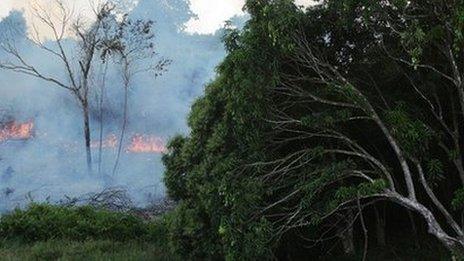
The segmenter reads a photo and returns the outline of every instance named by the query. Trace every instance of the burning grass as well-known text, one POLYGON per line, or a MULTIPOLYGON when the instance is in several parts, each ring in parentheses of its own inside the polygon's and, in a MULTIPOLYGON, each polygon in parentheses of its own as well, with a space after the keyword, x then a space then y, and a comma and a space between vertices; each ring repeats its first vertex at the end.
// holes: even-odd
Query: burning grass
POLYGON ((14 121, 12 121, 0 126, 0 142, 4 142, 10 140, 25 140, 29 139, 33 136, 34 122, 32 121, 21 123, 14 121))
POLYGON ((166 152, 166 148, 164 142, 161 138, 152 135, 148 135, 136 134, 132 137, 130 144, 126 150, 126 152, 131 153, 162 153, 166 152))
POLYGON ((113 134, 110 134, 104 139, 100 142, 101 141, 92 141, 91 146, 93 148, 99 148, 101 143, 102 148, 107 149, 114 149, 117 147, 118 141, 117 136, 113 134))
MULTIPOLYGON (((127 145, 125 151, 128 153, 162 153, 166 152, 165 141, 161 138, 154 135, 142 134, 136 133, 131 137, 130 141, 127 145)), ((11 140, 27 140, 32 139, 35 125, 33 119, 23 123, 15 121, 11 121, 0 126, 0 143, 11 140)), ((114 134, 109 134, 104 140, 95 140, 91 142, 91 148, 96 149, 100 148, 108 150, 113 150, 117 148, 118 144, 118 137, 114 134)), ((63 144, 63 146, 71 148, 76 145, 69 145, 63 144)))

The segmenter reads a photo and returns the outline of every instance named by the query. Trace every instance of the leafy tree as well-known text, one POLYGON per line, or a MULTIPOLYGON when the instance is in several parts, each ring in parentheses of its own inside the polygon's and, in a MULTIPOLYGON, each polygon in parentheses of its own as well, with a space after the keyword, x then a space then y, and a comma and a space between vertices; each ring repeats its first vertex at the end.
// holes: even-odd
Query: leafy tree
POLYGON ((403 209, 413 211, 424 220, 428 231, 451 252, 457 255, 464 253, 464 233, 458 219, 461 209, 463 179, 461 150, 464 95, 462 55, 462 1, 375 1, 329 0, 304 11, 295 7, 292 1, 249 0, 245 6, 252 18, 241 32, 230 29, 224 40, 229 54, 218 69, 218 78, 207 87, 205 95, 196 102, 189 118, 190 136, 174 138, 165 157, 167 186, 171 195, 181 202, 170 223, 173 247, 192 257, 225 257, 229 259, 249 259, 271 256, 288 235, 295 238, 302 233, 318 242, 336 237, 347 238, 346 233, 357 221, 367 239, 363 210, 381 200, 391 202, 403 209))
MULTIPOLYGON (((276 82, 276 63, 279 52, 275 50, 273 44, 267 41, 267 22, 261 15, 251 20, 242 33, 230 28, 224 39, 229 54, 223 63, 219 66, 217 79, 207 86, 205 96, 196 101, 192 108, 188 121, 192 134, 187 138, 178 137, 172 140, 169 147, 170 151, 163 159, 167 168, 165 180, 171 196, 182 202, 170 221, 172 241, 176 252, 181 252, 193 258, 216 257, 226 257, 230 259, 250 258, 270 255, 269 246, 272 235, 271 224, 265 219, 250 219, 259 208, 260 202, 266 191, 254 177, 254 169, 245 166, 266 159, 265 149, 267 145, 262 133, 271 132, 270 124, 262 124, 267 112, 267 103, 265 99, 269 90, 267 86, 276 82)), ((260 12, 256 2, 247 6, 250 13, 260 12)), ((269 14, 285 10, 283 6, 276 6, 269 14)), ((294 6, 285 2, 285 7, 294 6)))

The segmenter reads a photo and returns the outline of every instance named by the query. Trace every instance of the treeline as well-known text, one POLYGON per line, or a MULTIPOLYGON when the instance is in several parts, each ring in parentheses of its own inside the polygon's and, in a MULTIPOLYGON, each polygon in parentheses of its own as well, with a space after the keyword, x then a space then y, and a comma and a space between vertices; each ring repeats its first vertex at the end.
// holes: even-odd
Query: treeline
POLYGON ((171 249, 189 259, 225 259, 232 260, 291 259, 337 256, 355 256, 359 259, 381 259, 376 255, 383 251, 393 259, 402 258, 437 259, 441 257, 461 257, 464 252, 464 168, 463 164, 464 112, 464 0, 325 0, 306 10, 296 7, 291 0, 248 0, 245 7, 251 18, 242 30, 228 28, 224 40, 228 55, 217 69, 217 78, 206 87, 206 94, 195 102, 188 120, 191 131, 189 136, 172 138, 164 161, 167 169, 165 178, 169 195, 179 203, 178 207, 166 217, 167 233, 171 249), (395 254, 385 249, 400 249, 395 254), (417 252, 400 252, 407 248, 417 252))

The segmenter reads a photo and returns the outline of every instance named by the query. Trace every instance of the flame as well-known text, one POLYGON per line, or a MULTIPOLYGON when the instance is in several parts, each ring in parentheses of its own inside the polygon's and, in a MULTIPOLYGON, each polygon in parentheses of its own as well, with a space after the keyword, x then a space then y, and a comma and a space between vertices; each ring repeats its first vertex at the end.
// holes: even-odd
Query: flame
MULTIPOLYGON (((115 148, 117 147, 118 141, 117 136, 114 134, 110 134, 103 140, 102 141, 102 148, 106 149, 115 148)), ((100 144, 100 141, 94 141, 91 143, 91 147, 94 148, 99 148, 100 144)))
POLYGON ((2 127, 0 129, 0 142, 3 142, 9 140, 26 140, 32 137, 33 133, 34 123, 31 119, 30 121, 23 123, 19 123, 15 121, 10 122, 6 124, 2 127))
MULTIPOLYGON (((125 150, 128 153, 163 153, 167 151, 164 140, 154 135, 138 134, 134 134, 125 150)), ((16 121, 12 121, 0 127, 0 142, 4 142, 10 140, 27 140, 33 137, 34 122, 32 120, 23 123, 19 123, 16 121)), ((115 149, 119 143, 116 134, 109 134, 102 142, 102 149, 115 149)), ((64 142, 60 142, 62 147, 67 150, 73 150, 78 146, 77 143, 68 144, 64 142)), ((100 141, 91 141, 91 148, 99 148, 100 144, 100 141)))
POLYGON ((163 153, 167 150, 162 139, 153 135, 148 135, 136 134, 131 138, 131 142, 129 145, 126 150, 126 152, 131 153, 163 153))

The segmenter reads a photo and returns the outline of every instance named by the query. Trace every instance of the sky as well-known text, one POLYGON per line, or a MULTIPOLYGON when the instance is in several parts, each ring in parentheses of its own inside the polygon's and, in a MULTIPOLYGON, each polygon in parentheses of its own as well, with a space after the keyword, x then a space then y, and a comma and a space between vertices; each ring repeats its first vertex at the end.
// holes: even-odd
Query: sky
MULTIPOLYGON (((222 26, 225 21, 237 15, 243 15, 242 7, 243 7, 245 0, 190 0, 190 9, 198 17, 192 17, 186 24, 186 31, 190 33, 208 34, 212 34, 222 26)), ((47 6, 53 6, 49 3, 54 0, 0 0, 0 19, 8 15, 11 10, 15 10, 28 9, 32 3, 36 2, 40 5, 47 6)), ((89 7, 89 3, 94 4, 102 0, 63 0, 68 4, 73 6, 82 14, 87 14, 92 11, 89 7)), ((313 0, 295 0, 297 5, 307 6, 313 3, 313 0)), ((138 0, 123 0, 130 6, 134 6, 137 4, 138 0)), ((168 6, 172 0, 154 0, 160 2, 165 2, 168 6)), ((33 18, 31 16, 27 17, 29 22, 32 22, 33 18)))
MULTIPOLYGON (((243 13, 242 8, 246 0, 191 0, 191 8, 194 13, 198 15, 198 19, 192 18, 187 24, 187 31, 189 32, 206 34, 214 32, 222 26, 223 22, 236 15, 242 15, 243 13)), ((294 2, 298 5, 307 6, 313 4, 313 0, 297 0, 294 2)))

